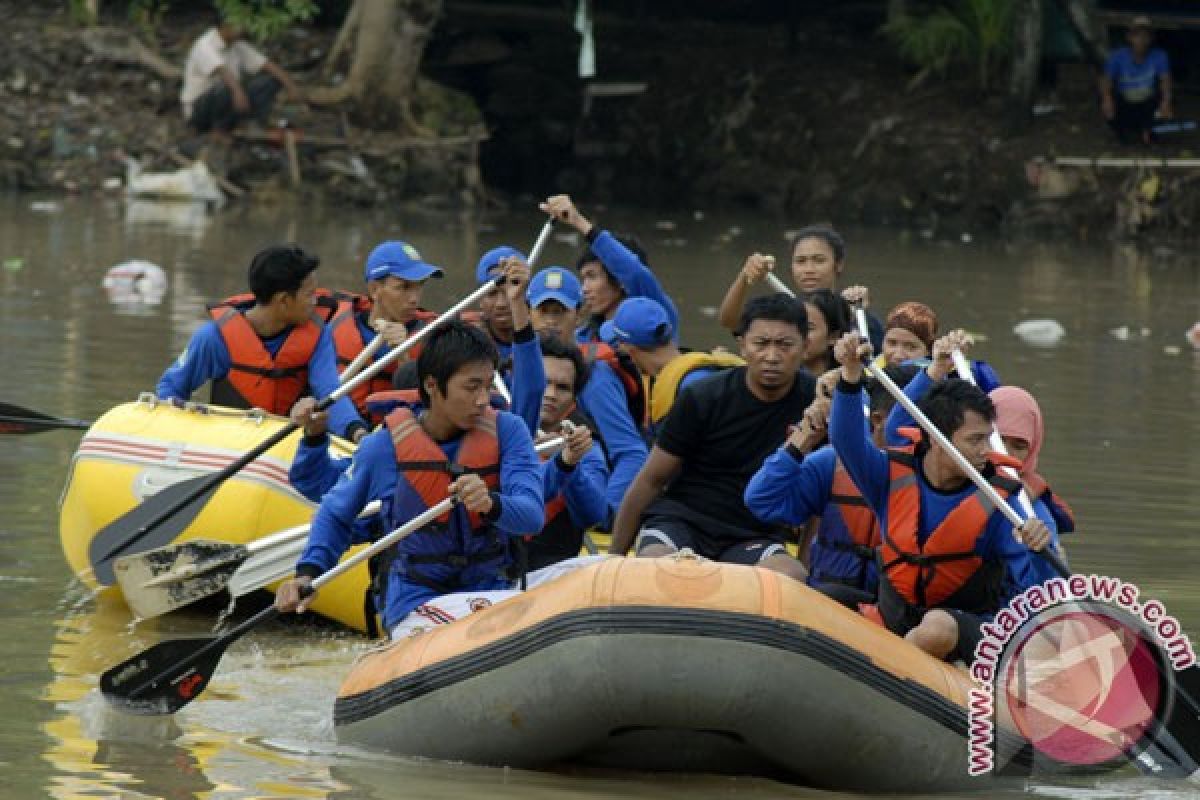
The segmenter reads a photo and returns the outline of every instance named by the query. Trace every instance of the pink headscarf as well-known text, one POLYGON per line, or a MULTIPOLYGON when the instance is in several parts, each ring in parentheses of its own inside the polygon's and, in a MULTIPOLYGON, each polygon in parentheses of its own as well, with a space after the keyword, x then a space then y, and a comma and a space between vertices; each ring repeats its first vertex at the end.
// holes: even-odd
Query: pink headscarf
POLYGON ((997 412, 996 427, 1001 435, 1021 439, 1029 443, 1031 449, 1020 472, 1023 477, 1035 474, 1044 436, 1043 418, 1036 400, 1025 390, 1012 386, 1002 386, 993 390, 989 395, 993 402, 997 412))

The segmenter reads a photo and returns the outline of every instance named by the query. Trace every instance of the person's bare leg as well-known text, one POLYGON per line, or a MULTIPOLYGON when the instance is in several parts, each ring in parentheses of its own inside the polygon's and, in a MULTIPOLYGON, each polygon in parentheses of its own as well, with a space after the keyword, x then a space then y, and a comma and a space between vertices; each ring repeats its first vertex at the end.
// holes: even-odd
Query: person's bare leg
POLYGON ((954 618, 944 611, 936 609, 926 612, 920 624, 906 634, 905 639, 927 653, 943 660, 957 645, 959 633, 957 624, 954 618))

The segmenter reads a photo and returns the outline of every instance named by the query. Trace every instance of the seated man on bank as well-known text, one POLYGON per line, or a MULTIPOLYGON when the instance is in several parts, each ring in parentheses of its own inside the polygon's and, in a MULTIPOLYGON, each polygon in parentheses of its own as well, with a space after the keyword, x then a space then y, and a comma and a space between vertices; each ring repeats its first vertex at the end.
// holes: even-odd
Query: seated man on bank
POLYGON ((1167 54, 1162 49, 1152 47, 1154 33, 1150 19, 1145 16, 1136 16, 1127 34, 1128 46, 1114 50, 1107 60, 1100 83, 1102 113, 1121 143, 1150 144, 1155 117, 1170 118, 1173 114, 1173 86, 1167 54))
POLYGON ((303 102, 302 94, 287 71, 268 59, 244 39, 244 33, 225 18, 217 26, 209 29, 193 43, 184 66, 181 99, 184 118, 194 130, 224 144, 230 142, 232 132, 243 121, 254 118, 265 125, 277 92, 283 87, 294 102, 303 102))
MULTIPOLYGON (((1031 550, 1042 550, 1051 538, 1044 522, 1032 518, 1016 531, 999 510, 995 510, 947 451, 918 431, 908 431, 908 446, 880 450, 863 425, 862 398, 864 369, 862 359, 870 356, 870 346, 851 332, 840 339, 834 351, 841 365, 841 376, 833 395, 829 437, 839 459, 880 523, 881 537, 878 612, 887 628, 935 657, 969 662, 981 637, 981 627, 1015 594, 1036 583, 1031 550)), ((988 444, 996 411, 990 399, 979 388, 959 379, 947 379, 930 390, 920 403, 921 410, 977 470, 1007 499, 1019 491, 1020 483, 999 476, 988 444)))
POLYGON ((747 365, 725 370, 683 390, 664 420, 648 460, 629 489, 613 527, 612 553, 624 554, 637 538, 636 553, 648 557, 668 555, 685 548, 713 560, 767 567, 803 581, 804 567, 784 550, 785 530, 759 521, 743 503, 743 489, 766 457, 787 439, 790 426, 799 419, 814 398, 814 378, 800 368, 804 356, 807 321, 802 301, 780 294, 753 298, 746 306, 737 330, 740 352, 747 365))
MULTIPOLYGON (((288 415, 293 405, 306 393, 326 397, 338 387, 337 367, 331 357, 322 357, 320 352, 333 353, 327 342, 329 332, 315 311, 318 259, 293 244, 265 248, 252 259, 247 276, 250 294, 232 296, 210 307, 210 319, 194 333, 186 349, 161 377, 155 393, 161 399, 184 403, 206 382, 212 381, 212 403, 239 408, 259 408, 282 417, 288 415)), ((330 427, 340 435, 357 439, 366 432, 352 403, 345 396, 330 407, 330 427)))
POLYGON ((671 409, 680 391, 721 370, 745 365, 742 359, 729 353, 700 351, 683 353, 675 343, 676 337, 669 315, 659 303, 647 297, 633 297, 623 301, 612 319, 600 327, 600 339, 615 347, 619 346, 631 359, 641 373, 651 378, 650 399, 650 419, 652 425, 658 425, 671 409))
POLYGON ((490 391, 499 356, 485 332, 456 319, 431 334, 416 362, 421 408, 402 407, 389 414, 383 427, 362 440, 352 463, 315 513, 308 544, 298 563, 296 577, 279 586, 276 602, 281 611, 303 611, 309 602, 300 591, 316 577, 332 568, 365 528, 356 524, 356 517, 371 500, 384 502, 384 530, 393 530, 452 494, 460 501, 445 517, 400 541, 385 554, 376 606, 381 609, 384 627, 395 639, 462 614, 465 594, 494 601, 510 595, 519 579, 516 538, 537 533, 543 525, 542 477, 533 443, 525 424, 514 415, 490 408, 490 391))
POLYGON ((539 441, 561 435, 564 421, 570 422, 572 430, 566 434, 566 446, 556 455, 543 456, 542 472, 545 503, 545 524, 540 534, 527 541, 529 569, 534 570, 575 557, 580 553, 586 531, 595 526, 605 524, 610 513, 605 495, 610 472, 601 449, 594 445, 587 418, 578 411, 576 399, 587 379, 587 365, 579 349, 571 339, 565 340, 552 336, 540 336, 545 379, 545 390, 541 408, 539 441))

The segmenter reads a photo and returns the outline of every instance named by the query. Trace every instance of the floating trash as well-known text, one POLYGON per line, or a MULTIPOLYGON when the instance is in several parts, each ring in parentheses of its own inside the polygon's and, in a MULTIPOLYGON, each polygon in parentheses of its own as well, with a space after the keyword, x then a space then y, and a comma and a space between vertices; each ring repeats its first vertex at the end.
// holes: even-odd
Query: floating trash
POLYGON ((23 268, 25 263, 23 258, 19 257, 8 257, 3 260, 3 266, 6 271, 13 272, 19 271, 23 268))
POLYGON ((1182 352, 1182 348, 1178 346, 1174 345, 1168 345, 1163 348, 1164 354, 1172 356, 1179 356, 1182 352))
POLYGON ((56 213, 61 210, 61 204, 54 201, 35 201, 30 204, 30 210, 36 213, 56 213))
POLYGON ((1014 326, 1013 331, 1017 336, 1027 343, 1039 347, 1054 347, 1065 335, 1066 331, 1060 323, 1053 319, 1033 319, 1023 321, 1014 326))
POLYGON ((706 305, 698 308, 699 313, 704 316, 711 318, 716 317, 718 310, 717 306, 706 305))
POLYGON ((1125 325, 1109 330, 1110 335, 1120 341, 1127 341, 1130 337, 1130 330, 1129 326, 1125 325))
POLYGON ((168 284, 167 276, 160 266, 144 260, 131 260, 117 265, 109 269, 105 275, 102 284, 111 302, 122 309, 135 310, 158 305, 165 295, 168 284))
POLYGON ((1195 348, 1200 349, 1200 322, 1196 322, 1185 334, 1192 347, 1195 348))

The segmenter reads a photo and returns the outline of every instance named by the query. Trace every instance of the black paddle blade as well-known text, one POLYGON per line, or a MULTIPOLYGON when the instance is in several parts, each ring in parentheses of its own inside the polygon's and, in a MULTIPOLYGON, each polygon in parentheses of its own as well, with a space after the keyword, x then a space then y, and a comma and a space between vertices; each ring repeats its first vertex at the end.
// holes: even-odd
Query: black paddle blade
POLYGON ((189 526, 220 486, 214 475, 202 475, 172 485, 155 494, 99 531, 93 538, 89 547, 89 558, 96 580, 103 585, 112 585, 116 580, 112 561, 118 556, 143 552, 170 544, 189 526))
POLYGON ((141 715, 162 715, 175 713, 202 692, 209 682, 229 641, 224 637, 209 636, 169 640, 159 643, 105 672, 100 678, 100 689, 106 700, 115 707, 126 712, 141 715))
POLYGON ((0 434, 29 434, 58 429, 77 429, 86 430, 92 424, 82 420, 60 418, 12 404, 0 402, 0 434))
POLYGON ((1200 666, 1193 665, 1175 673, 1175 691, 1170 716, 1164 722, 1164 729, 1173 739, 1180 753, 1176 753, 1177 760, 1184 764, 1186 771, 1194 772, 1200 768, 1200 666))

